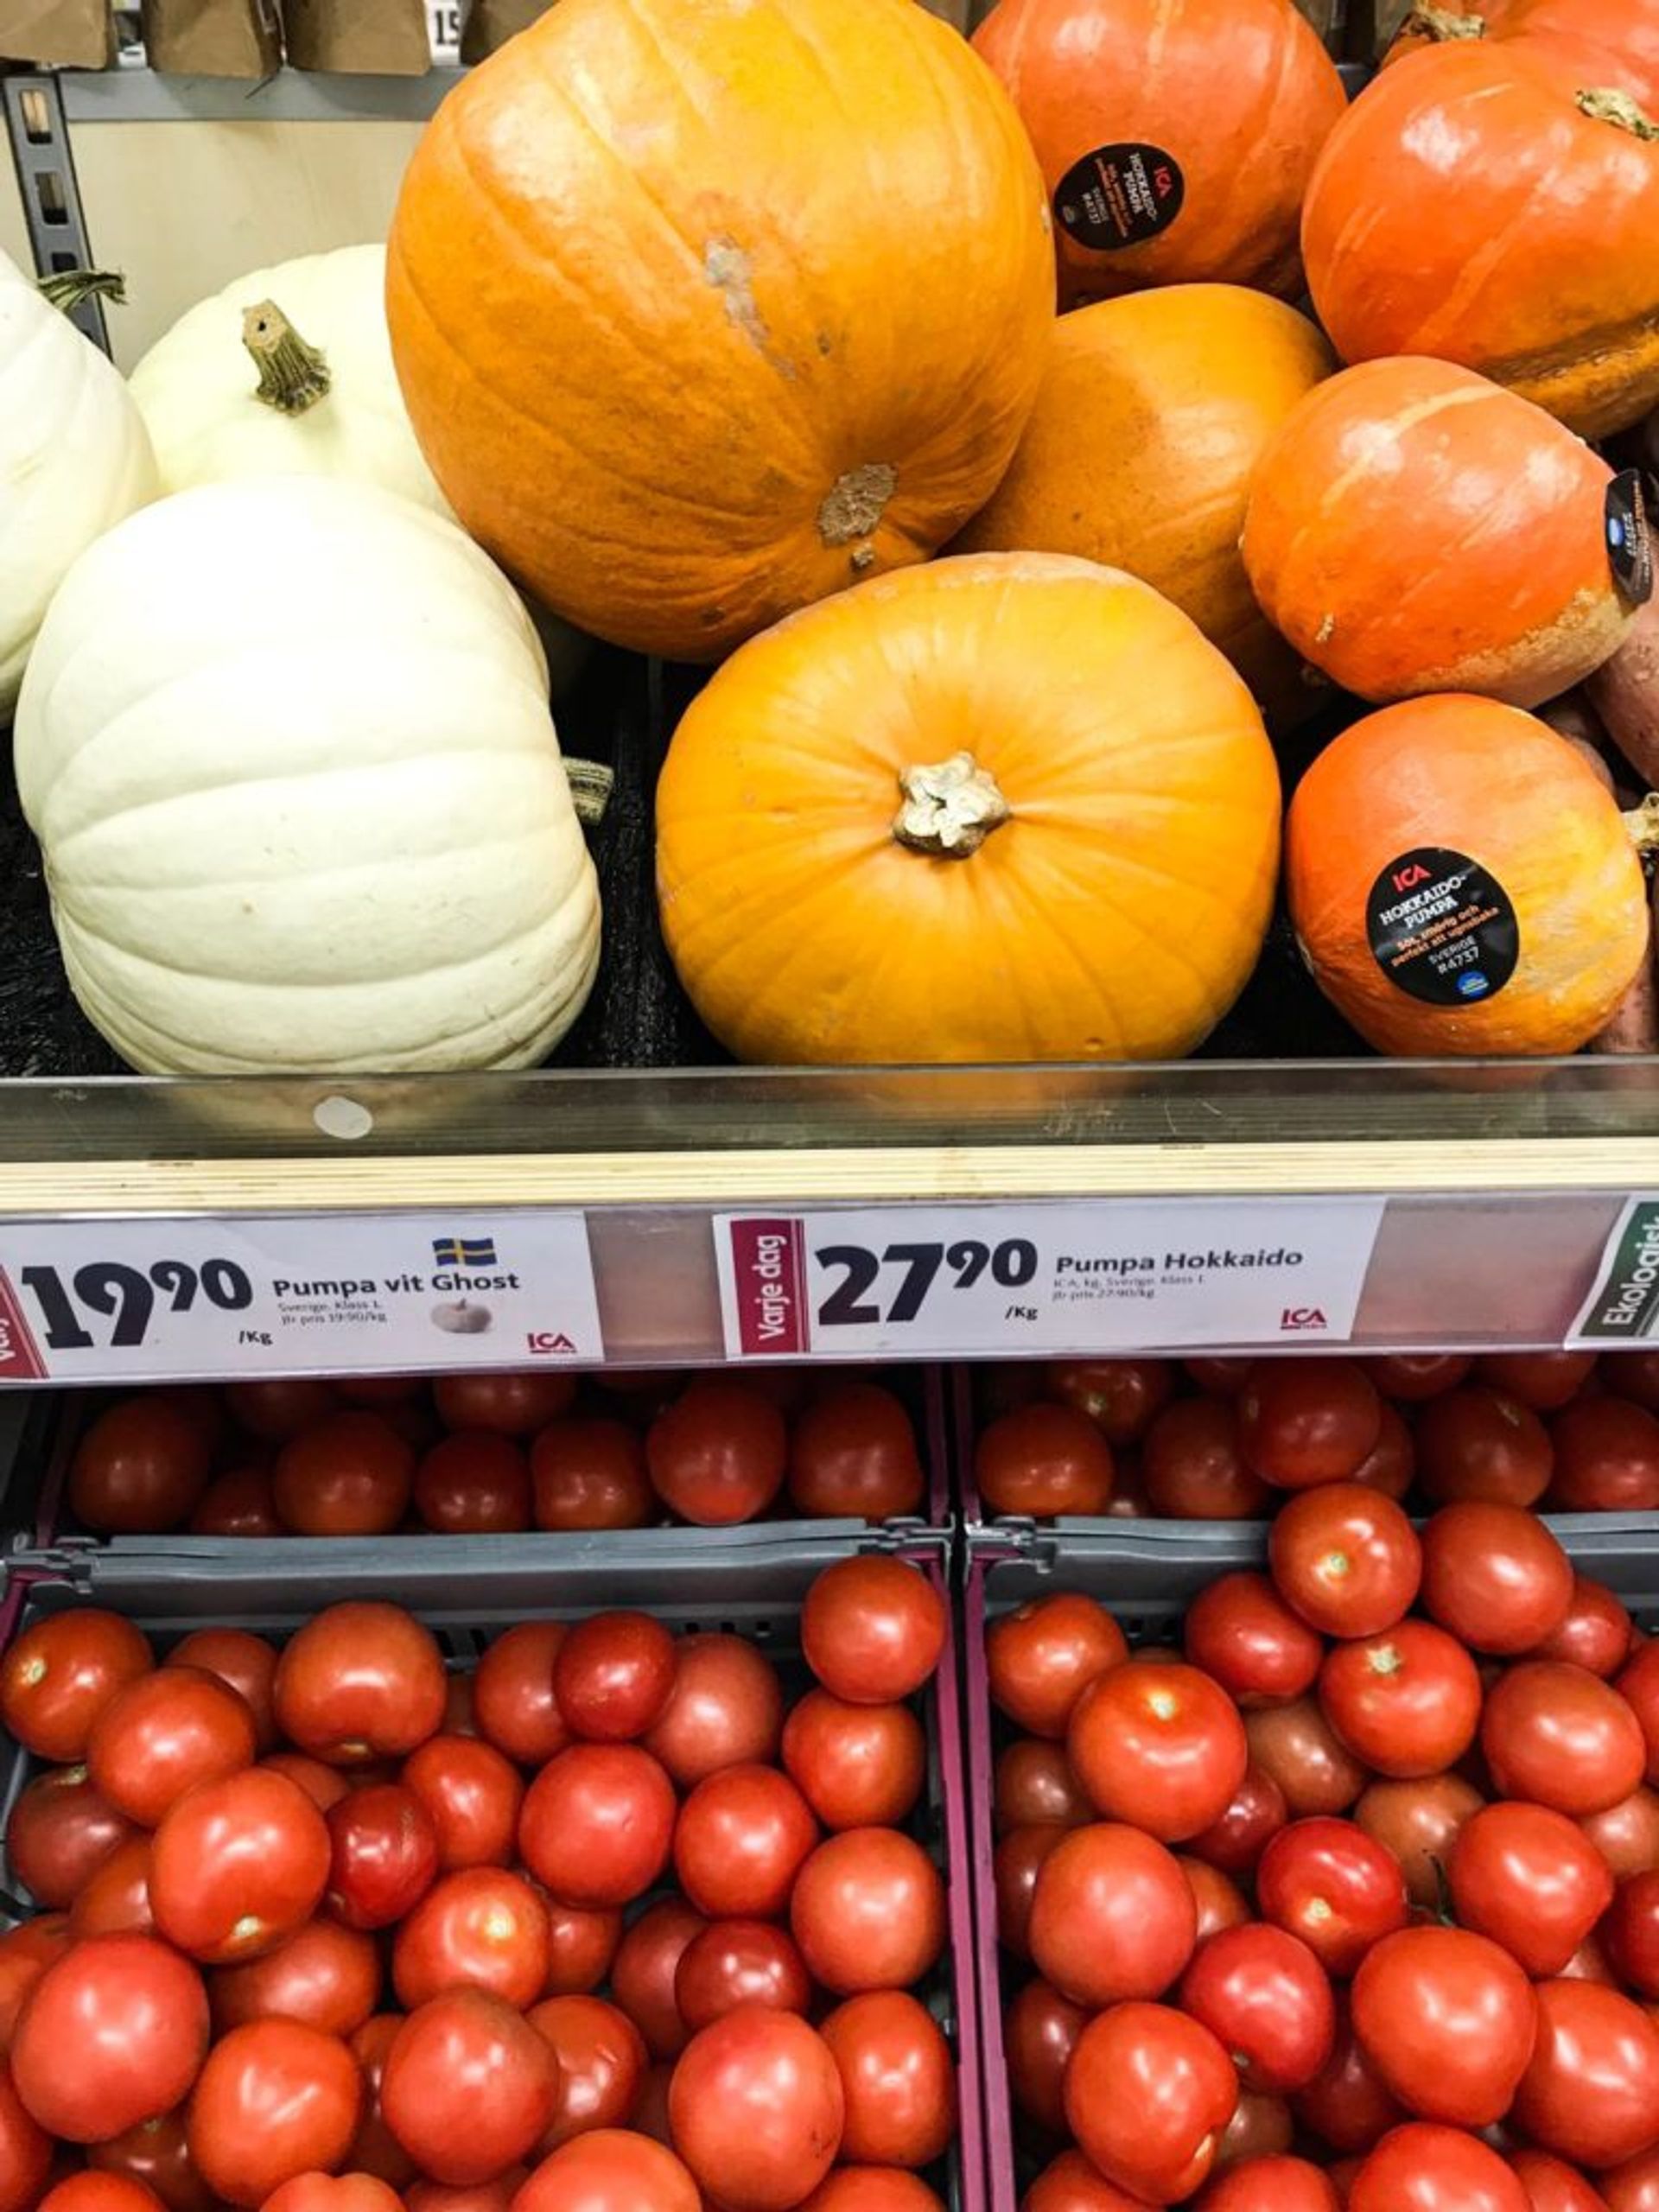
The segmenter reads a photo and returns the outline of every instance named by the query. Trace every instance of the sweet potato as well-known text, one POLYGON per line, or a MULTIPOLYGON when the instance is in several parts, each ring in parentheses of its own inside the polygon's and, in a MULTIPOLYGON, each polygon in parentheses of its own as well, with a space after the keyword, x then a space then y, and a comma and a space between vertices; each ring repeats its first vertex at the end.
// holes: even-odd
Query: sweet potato
POLYGON ((1641 608, 1618 652, 1586 681, 1584 689, 1612 740, 1646 788, 1659 787, 1659 596, 1641 608))
POLYGON ((1594 1055, 1624 1057, 1659 1053, 1659 976, 1656 976, 1656 934, 1659 932, 1659 881, 1656 881, 1650 894, 1650 923, 1648 954, 1640 970, 1605 1027, 1586 1048, 1594 1055))

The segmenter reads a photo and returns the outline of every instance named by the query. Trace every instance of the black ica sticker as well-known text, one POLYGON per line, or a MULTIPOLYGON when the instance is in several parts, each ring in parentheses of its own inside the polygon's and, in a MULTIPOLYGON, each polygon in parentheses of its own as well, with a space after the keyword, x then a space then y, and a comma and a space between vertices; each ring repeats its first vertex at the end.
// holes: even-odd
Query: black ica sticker
POLYGON ((1172 155, 1154 144, 1129 142, 1098 147, 1073 164, 1062 178, 1054 196, 1054 213, 1063 229, 1082 246, 1105 251, 1120 250, 1154 237, 1173 223, 1181 210, 1185 192, 1183 173, 1172 155))
POLYGON ((1605 504, 1606 541, 1611 573, 1621 595, 1633 606, 1645 605, 1652 595, 1655 576, 1651 532, 1646 512, 1643 472, 1630 467, 1617 474, 1607 486, 1605 504))
POLYGON ((1420 848, 1402 854, 1382 868, 1373 885, 1366 906, 1367 934, 1373 955, 1388 980, 1411 997, 1432 1005, 1451 1007, 1478 1003, 1501 990, 1513 975, 1519 957, 1519 927, 1512 902, 1494 876, 1471 857, 1448 848, 1420 848))

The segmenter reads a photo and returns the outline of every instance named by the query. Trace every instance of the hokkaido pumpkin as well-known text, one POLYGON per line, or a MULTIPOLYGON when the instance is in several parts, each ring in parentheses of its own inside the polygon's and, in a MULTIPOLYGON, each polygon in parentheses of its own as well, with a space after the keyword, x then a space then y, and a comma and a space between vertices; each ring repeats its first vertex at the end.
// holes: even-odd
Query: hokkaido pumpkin
POLYGON ((1659 397, 1659 130, 1627 93, 1530 60, 1518 44, 1463 40, 1408 56, 1378 76, 1331 136, 1310 184, 1301 232, 1308 282, 1321 321, 1346 362, 1402 353, 1430 354, 1475 368, 1533 400, 1588 438, 1637 423, 1659 397))
POLYGON ((1011 92, 1033 142, 1052 203, 1062 308, 1149 286, 1208 279, 1236 283, 1294 297, 1301 289, 1297 222, 1315 156, 1346 106, 1337 67, 1291 0, 999 0, 975 35, 974 45, 1011 92))
POLYGON ((1390 65, 1412 50, 1460 39, 1488 39, 1530 54, 1533 59, 1582 72, 1582 79, 1628 91, 1650 113, 1659 103, 1659 0, 1424 0, 1411 13, 1386 56, 1390 65))
POLYGON ((1238 286, 1190 285, 1154 289, 1082 308, 1057 322, 1046 373, 1014 460, 993 499, 957 541, 959 550, 1029 550, 1073 554, 1128 570, 1179 605, 1243 675, 1269 719, 1292 722, 1316 699, 1298 660, 1261 615, 1238 553, 1249 481, 1264 448, 1289 412, 1335 365, 1324 339, 1301 315, 1263 294, 1238 286))
MULTIPOLYGON (((1590 448, 1541 409, 1482 376, 1438 360, 1408 358, 1370 362, 1334 376, 1300 402, 1265 449, 1250 489, 1242 550, 1250 582, 1265 613, 1307 660, 1344 688, 1376 702, 1437 690, 1477 691, 1522 707, 1541 704, 1580 680, 1611 656, 1634 617, 1641 588, 1627 597, 1609 560, 1609 500, 1613 473, 1590 448)), ((1614 491, 1620 527, 1646 535, 1638 505, 1626 517, 1614 491)))
POLYGON ((1631 832, 1613 798, 1577 752, 1540 721, 1491 700, 1455 693, 1412 701, 1369 716, 1339 736, 1316 760, 1294 794, 1287 823, 1286 882, 1291 916, 1306 961, 1323 991, 1370 1044, 1395 1056, 1533 1056, 1573 1052, 1600 1031, 1646 959, 1649 926, 1643 877, 1631 832))
POLYGON ((710 1030, 743 1060, 784 1063, 1145 1060, 1188 1052, 1226 1012, 1257 958, 1273 897, 1280 815, 1276 767, 1260 717, 1239 677, 1184 614, 1138 580, 1069 556, 1016 552, 957 557, 870 582, 791 618, 737 652, 694 702, 674 737, 658 791, 658 884, 665 938, 686 989, 710 1030))
POLYGON ((1052 314, 1052 252, 1040 180, 1013 107, 960 37, 911 0, 563 0, 453 91, 421 142, 402 188, 388 257, 388 303, 394 356, 416 435, 465 526, 543 599, 582 627, 643 651, 709 660, 796 607, 938 549, 985 500, 1007 465, 1037 391, 1052 314))

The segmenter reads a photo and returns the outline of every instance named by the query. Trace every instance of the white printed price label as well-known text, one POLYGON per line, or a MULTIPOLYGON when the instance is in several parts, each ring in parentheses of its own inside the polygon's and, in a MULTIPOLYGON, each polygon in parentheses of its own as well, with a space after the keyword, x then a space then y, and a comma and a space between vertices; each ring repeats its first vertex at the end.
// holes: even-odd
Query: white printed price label
POLYGON ((356 1214, 212 1218, 0 1222, 0 1382, 238 1376, 245 1374, 519 1366, 597 1361, 604 1356, 586 1224, 581 1212, 505 1212, 486 1217, 356 1214))
POLYGON ((1576 1316, 1566 1341, 1567 1350, 1597 1349, 1649 1342, 1659 1327, 1659 1197, 1646 1194, 1627 1200, 1604 1249, 1592 1290, 1576 1316))
POLYGON ((1092 1204, 921 1207, 717 1217, 716 1241, 726 1348, 733 1358, 1108 1352, 1347 1342, 1383 1211, 1382 1199, 1327 1200, 1108 1201, 1092 1204))

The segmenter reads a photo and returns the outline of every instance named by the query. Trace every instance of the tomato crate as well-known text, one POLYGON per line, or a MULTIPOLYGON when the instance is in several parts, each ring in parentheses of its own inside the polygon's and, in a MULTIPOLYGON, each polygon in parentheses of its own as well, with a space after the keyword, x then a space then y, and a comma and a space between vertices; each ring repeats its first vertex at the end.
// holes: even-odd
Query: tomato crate
MULTIPOLYGON (((452 1675, 467 1674, 498 1633, 523 1622, 575 1619, 612 1607, 650 1613, 677 1632, 727 1630, 756 1645, 776 1664, 788 1703, 811 1681, 800 1653, 800 1611, 810 1585, 832 1560, 892 1548, 875 1531, 825 1541, 772 1530, 771 1542, 745 1541, 763 1531, 680 1531, 696 1541, 659 1542, 638 1531, 604 1543, 572 1540, 546 1565, 511 1539, 480 1539, 463 1567, 442 1542, 407 1563, 398 1549, 341 1541, 324 1560, 249 1545, 245 1558, 90 1554, 54 1570, 13 1564, 0 1605, 0 1650, 35 1620, 91 1602, 133 1620, 162 1656, 192 1630, 212 1626, 250 1629, 277 1643, 326 1606, 352 1599, 398 1603, 433 1630, 452 1675)), ((945 1880, 946 1944, 937 1966, 918 1991, 951 2044, 958 2098, 957 2134, 944 2161, 926 2176, 954 2212, 976 2212, 985 2202, 969 1833, 954 1613, 947 1602, 944 1647, 934 1678, 912 1702, 925 1730, 927 1765, 922 1799, 905 1827, 926 1851, 945 1880)), ((0 1740, 0 1809, 6 1820, 39 1765, 10 1737, 0 1740)), ((948 1599, 948 1551, 931 1537, 899 1550, 948 1599)), ((7 1864, 0 1921, 14 1923, 37 1909, 7 1864)), ((626 1909, 630 1919, 664 1893, 659 1886, 626 1909)))

